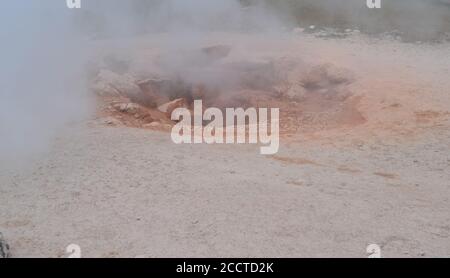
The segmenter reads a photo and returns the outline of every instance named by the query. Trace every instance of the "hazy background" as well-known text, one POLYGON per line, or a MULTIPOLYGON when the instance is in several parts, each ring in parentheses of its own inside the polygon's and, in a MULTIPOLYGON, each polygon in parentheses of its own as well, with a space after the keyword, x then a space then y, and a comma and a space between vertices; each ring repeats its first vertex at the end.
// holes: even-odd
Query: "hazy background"
POLYGON ((212 1, 202 0, 92 0, 84 2, 85 9, 79 13, 81 26, 86 30, 104 36, 112 33, 116 34, 121 30, 128 34, 155 31, 179 30, 188 28, 197 30, 238 29, 242 31, 272 29, 280 27, 280 23, 286 28, 314 25, 320 27, 349 28, 358 29, 367 33, 375 34, 397 30, 401 33, 406 40, 435 40, 450 32, 450 0, 382 0, 382 9, 367 9, 366 0, 216 0, 212 1), (109 28, 112 22, 116 29, 112 32, 109 28), (242 11, 241 7, 248 7, 242 11))
MULTIPOLYGON (((442 36, 447 32, 450 32, 450 0, 381 0, 382 4, 382 9, 368 9, 364 0, 265 0, 271 8, 276 9, 289 18, 291 23, 307 26, 313 24, 319 26, 342 28, 356 28, 362 31, 373 34, 397 30, 403 34, 404 39, 409 40, 435 40, 442 36)), ((258 0, 244 0, 247 2, 258 2, 258 0)))

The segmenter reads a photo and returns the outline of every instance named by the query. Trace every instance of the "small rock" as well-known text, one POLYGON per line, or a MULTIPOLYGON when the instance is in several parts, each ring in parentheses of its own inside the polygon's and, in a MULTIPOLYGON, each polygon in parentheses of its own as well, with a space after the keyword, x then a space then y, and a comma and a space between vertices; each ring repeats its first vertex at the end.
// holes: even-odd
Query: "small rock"
POLYGON ((0 258, 9 258, 10 256, 10 252, 9 254, 10 249, 9 245, 5 241, 2 233, 0 233, 0 258))
POLYGON ((304 181, 300 179, 296 180, 293 180, 286 182, 291 185, 302 186, 304 185, 304 181))
POLYGON ((144 125, 144 128, 153 128, 160 127, 161 125, 161 123, 159 122, 155 122, 157 121, 147 124, 144 125))
POLYGON ((102 122, 100 123, 112 126, 116 126, 121 124, 122 123, 118 120, 112 117, 107 117, 99 120, 102 122))
POLYGON ((118 111, 124 113, 136 114, 139 111, 140 107, 138 104, 130 103, 122 103, 112 106, 118 111))
POLYGON ((142 88, 146 88, 150 87, 151 88, 156 87, 158 88, 169 82, 168 80, 160 78, 146 78, 148 79, 139 80, 136 84, 142 88))
POLYGON ((170 119, 173 111, 178 108, 185 107, 186 107, 186 100, 182 98, 181 98, 162 105, 158 107, 158 110, 166 114, 166 116, 170 119))

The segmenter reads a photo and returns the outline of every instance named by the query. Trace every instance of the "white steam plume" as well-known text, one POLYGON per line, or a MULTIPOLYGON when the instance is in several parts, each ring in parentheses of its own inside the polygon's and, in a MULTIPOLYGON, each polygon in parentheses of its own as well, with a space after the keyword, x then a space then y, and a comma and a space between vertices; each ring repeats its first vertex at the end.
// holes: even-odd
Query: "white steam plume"
POLYGON ((87 90, 83 69, 86 56, 84 41, 71 24, 71 11, 67 7, 65 1, 53 0, 34 1, 30 0, 16 0, 14 1, 2 1, 0 12, 0 104, 0 164, 2 169, 13 162, 27 160, 30 156, 41 152, 47 149, 53 137, 59 129, 69 122, 78 120, 85 116, 89 109, 86 94, 87 90))

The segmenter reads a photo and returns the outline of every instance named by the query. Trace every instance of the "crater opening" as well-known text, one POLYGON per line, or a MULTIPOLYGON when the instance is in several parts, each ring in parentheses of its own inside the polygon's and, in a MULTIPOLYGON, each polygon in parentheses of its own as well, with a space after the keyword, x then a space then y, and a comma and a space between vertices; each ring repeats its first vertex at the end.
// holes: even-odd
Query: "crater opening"
POLYGON ((100 74, 96 81, 97 92, 105 102, 111 104, 102 110, 104 114, 111 115, 123 124, 136 127, 155 128, 169 128, 176 123, 171 120, 171 112, 177 108, 183 107, 193 110, 194 100, 202 100, 204 109, 211 107, 220 108, 223 112, 227 108, 280 108, 280 131, 282 135, 291 135, 303 132, 310 132, 363 124, 366 120, 357 108, 359 100, 350 88, 355 79, 351 71, 328 64, 324 64, 308 67, 300 61, 287 61, 283 59, 274 59, 259 61, 244 61, 236 62, 231 59, 232 47, 219 45, 202 48, 181 61, 177 61, 179 68, 171 71, 172 64, 164 57, 156 60, 155 64, 161 69, 162 74, 139 79, 126 75, 112 72, 100 74))

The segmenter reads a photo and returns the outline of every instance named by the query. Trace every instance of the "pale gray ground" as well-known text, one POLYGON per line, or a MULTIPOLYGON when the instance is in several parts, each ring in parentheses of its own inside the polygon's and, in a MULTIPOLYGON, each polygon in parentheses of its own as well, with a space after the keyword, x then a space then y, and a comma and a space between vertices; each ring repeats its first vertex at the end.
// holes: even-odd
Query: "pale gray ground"
POLYGON ((382 248, 383 256, 450 256, 450 178, 449 131, 445 129, 437 130, 417 142, 403 143, 397 142, 359 143, 338 148, 328 145, 283 147, 279 156, 308 158, 318 164, 287 163, 259 155, 256 146, 237 146, 173 145, 168 134, 121 127, 115 128, 95 126, 90 128, 74 127, 58 139, 48 159, 40 161, 34 168, 12 177, 1 175, 0 228, 11 244, 13 257, 63 257, 65 247, 72 243, 80 244, 84 257, 182 257, 186 256, 291 257, 366 257, 365 248, 370 243, 378 243, 382 248), (386 178, 373 173, 396 173, 397 178, 386 178))

